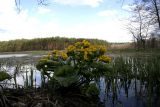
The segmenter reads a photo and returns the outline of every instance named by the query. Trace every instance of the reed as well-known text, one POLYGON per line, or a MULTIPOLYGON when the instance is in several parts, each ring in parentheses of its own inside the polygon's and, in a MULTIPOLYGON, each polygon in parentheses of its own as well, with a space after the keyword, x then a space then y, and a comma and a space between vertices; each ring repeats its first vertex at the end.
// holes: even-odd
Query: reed
POLYGON ((109 97, 110 94, 112 97, 113 102, 118 101, 118 96, 122 90, 125 92, 126 97, 129 97, 129 91, 131 91, 131 89, 134 89, 135 97, 142 97, 148 102, 147 106, 152 107, 154 102, 157 102, 153 99, 159 99, 160 93, 160 57, 158 56, 141 57, 135 56, 121 56, 117 57, 114 57, 111 64, 112 68, 112 69, 105 74, 106 92, 107 97, 109 97))

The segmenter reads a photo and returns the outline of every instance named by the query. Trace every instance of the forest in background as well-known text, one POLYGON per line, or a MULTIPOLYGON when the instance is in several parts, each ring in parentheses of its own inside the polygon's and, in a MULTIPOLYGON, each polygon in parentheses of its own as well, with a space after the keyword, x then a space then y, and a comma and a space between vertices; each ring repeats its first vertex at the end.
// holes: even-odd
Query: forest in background
MULTIPOLYGON (((66 47, 75 43, 75 42, 84 40, 84 38, 74 38, 56 37, 50 37, 48 38, 44 38, 26 39, 21 39, 5 41, 0 41, 0 52, 12 52, 29 51, 39 51, 43 50, 45 51, 57 49, 55 50, 62 50, 66 48, 66 47)), ((132 51, 139 50, 151 50, 149 51, 156 50, 160 50, 160 40, 151 38, 153 39, 150 39, 146 40, 145 44, 145 48, 142 47, 144 46, 139 47, 138 44, 140 42, 133 42, 119 43, 115 43, 107 42, 106 40, 94 39, 85 39, 91 42, 92 44, 97 45, 101 45, 106 46, 107 50, 111 51, 118 50, 127 51, 134 50, 132 51)))
MULTIPOLYGON (((6 41, 0 41, 0 52, 10 52, 27 51, 31 51, 48 50, 52 50, 56 49, 57 50, 62 50, 66 48, 68 46, 78 41, 80 41, 85 40, 82 38, 77 39, 75 38, 56 37, 51 37, 49 38, 43 38, 27 39, 21 39, 6 41)), ((101 45, 108 46, 109 43, 108 42, 104 40, 94 39, 85 39, 87 40, 91 42, 92 44, 97 45, 101 45)))

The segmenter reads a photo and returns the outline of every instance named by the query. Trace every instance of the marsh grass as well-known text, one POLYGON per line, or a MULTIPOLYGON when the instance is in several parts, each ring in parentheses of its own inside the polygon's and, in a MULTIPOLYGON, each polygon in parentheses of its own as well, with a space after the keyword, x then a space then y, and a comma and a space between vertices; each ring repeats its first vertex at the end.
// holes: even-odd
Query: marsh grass
POLYGON ((105 74, 106 94, 107 98, 111 98, 113 104, 116 102, 121 103, 120 98, 122 91, 124 91, 126 98, 130 97, 130 96, 133 91, 131 90, 134 90, 134 95, 136 98, 140 98, 144 100, 146 104, 146 107, 151 107, 155 106, 156 107, 159 103, 160 97, 159 99, 160 93, 160 56, 154 55, 156 56, 143 56, 145 57, 139 56, 141 57, 135 56, 130 56, 126 57, 122 56, 114 57, 111 64, 112 69, 111 69, 105 74))

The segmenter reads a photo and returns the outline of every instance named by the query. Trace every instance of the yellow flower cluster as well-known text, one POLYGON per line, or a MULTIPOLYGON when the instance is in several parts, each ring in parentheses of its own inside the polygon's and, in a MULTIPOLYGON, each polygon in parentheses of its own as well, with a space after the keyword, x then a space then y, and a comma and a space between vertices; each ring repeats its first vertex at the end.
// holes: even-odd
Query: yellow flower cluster
POLYGON ((52 52, 52 56, 55 60, 56 59, 59 57, 60 52, 57 50, 53 50, 52 52))
MULTIPOLYGON (((109 62, 110 60, 110 58, 105 56, 102 56, 101 55, 102 55, 106 52, 106 48, 105 46, 101 46, 91 45, 89 41, 85 40, 81 41, 83 42, 77 42, 73 45, 71 45, 66 48, 66 53, 68 54, 63 54, 61 55, 63 59, 67 59, 68 57, 67 55, 71 56, 74 55, 77 57, 75 58, 84 58, 82 59, 87 61, 89 60, 93 60, 90 58, 96 59, 97 55, 98 54, 100 55, 97 56, 100 56, 100 60, 104 62, 109 62)), ((56 50, 55 53, 57 53, 56 50)))
POLYGON ((100 53, 104 54, 106 51, 106 47, 104 46, 98 46, 98 50, 99 48, 100 53))
POLYGON ((51 55, 50 52, 47 57, 53 56, 51 57, 56 59, 60 57, 61 58, 64 60, 66 60, 68 57, 66 53, 66 52, 63 51, 53 50, 51 55))
POLYGON ((78 52, 82 53, 84 56, 83 55, 84 60, 87 60, 85 61, 89 60, 89 56, 93 54, 93 53, 97 51, 97 48, 95 46, 91 45, 87 47, 87 44, 85 49, 83 46, 83 48, 79 47, 80 48, 77 47, 75 51, 78 52))
POLYGON ((86 60, 88 60, 88 52, 86 51, 84 51, 84 60, 88 61, 86 60))
POLYGON ((86 40, 83 40, 82 42, 84 46, 85 47, 89 47, 90 46, 90 42, 86 40))
POLYGON ((96 46, 91 45, 90 48, 89 46, 90 51, 94 52, 98 50, 97 49, 96 46))
POLYGON ((82 43, 80 42, 76 42, 75 45, 77 47, 82 46, 82 43))
POLYGON ((105 55, 103 55, 99 57, 99 61, 106 62, 104 63, 109 63, 111 60, 111 58, 105 55))
POLYGON ((83 60, 87 61, 96 60, 98 59, 100 61, 105 62, 107 63, 111 61, 111 58, 107 56, 104 55, 105 51, 106 53, 106 48, 105 46, 101 46, 91 45, 90 42, 86 41, 88 40, 83 40, 82 42, 78 42, 73 45, 68 46, 65 51, 62 51, 54 50, 46 56, 45 55, 45 59, 51 59, 58 60, 59 58, 65 60, 69 58, 67 57, 72 57, 73 55, 75 59, 76 58, 78 60, 83 60))
POLYGON ((83 49, 84 55, 84 59, 87 60, 88 60, 88 57, 93 54, 94 54, 95 51, 97 51, 96 48, 89 48, 91 47, 83 49))
POLYGON ((69 57, 68 56, 65 52, 61 52, 61 56, 63 60, 65 60, 69 57))
POLYGON ((77 48, 75 46, 71 45, 69 47, 68 45, 67 52, 68 53, 75 52, 73 51, 77 48))

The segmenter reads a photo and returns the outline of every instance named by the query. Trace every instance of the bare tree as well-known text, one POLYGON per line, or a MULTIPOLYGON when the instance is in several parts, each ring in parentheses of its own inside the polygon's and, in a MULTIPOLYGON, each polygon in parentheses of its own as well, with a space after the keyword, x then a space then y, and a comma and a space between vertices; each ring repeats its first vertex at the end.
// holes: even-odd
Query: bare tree
POLYGON ((15 4, 18 12, 19 13, 21 9, 20 8, 21 0, 15 0, 15 4))
POLYGON ((131 10, 131 14, 132 14, 130 18, 129 19, 129 25, 128 23, 127 28, 130 34, 132 34, 133 37, 135 42, 137 43, 138 48, 141 47, 145 48, 145 42, 148 36, 150 28, 152 24, 152 16, 151 18, 148 12, 145 7, 145 3, 135 2, 132 6, 131 10))
POLYGON ((160 4, 160 0, 151 0, 153 5, 155 9, 154 8, 156 16, 159 27, 160 29, 160 17, 159 13, 160 9, 159 11, 160 4))
MULTIPOLYGON (((24 1, 22 0, 15 0, 15 5, 19 14, 20 10, 21 12, 21 1, 24 1)), ((49 4, 48 1, 49 0, 37 0, 38 5, 42 5, 47 6, 49 4)))
POLYGON ((160 0, 142 0, 143 3, 147 3, 146 8, 148 8, 148 12, 149 11, 151 16, 154 17, 155 21, 155 24, 158 24, 158 28, 160 28, 160 0))

